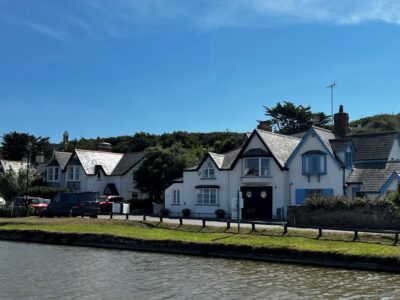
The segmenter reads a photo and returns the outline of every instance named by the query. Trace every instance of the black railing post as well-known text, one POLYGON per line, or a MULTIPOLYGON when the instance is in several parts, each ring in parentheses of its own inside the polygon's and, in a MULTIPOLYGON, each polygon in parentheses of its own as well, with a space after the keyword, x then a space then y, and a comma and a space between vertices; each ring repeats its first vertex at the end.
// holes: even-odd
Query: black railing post
POLYGON ((113 212, 111 210, 110 215, 110 219, 113 219, 113 212))
POLYGON ((146 221, 146 214, 143 214, 143 221, 146 221))
POLYGON ((181 225, 183 225, 183 220, 181 216, 179 219, 180 226, 181 225))
POLYGON ((396 246, 398 242, 399 234, 397 233, 395 233, 395 240, 393 245, 396 246))
POLYGON ((356 229, 354 232, 354 236, 352 241, 355 241, 359 239, 358 232, 356 229))
POLYGON ((255 223, 253 223, 255 222, 251 223, 252 228, 252 232, 255 232, 256 228, 255 227, 255 223))
POLYGON ((163 217, 161 216, 158 218, 160 219, 160 223, 164 222, 163 221, 163 217))
POLYGON ((126 216, 126 220, 129 220, 129 217, 127 213, 126 216))
POLYGON ((322 235, 322 228, 319 228, 318 230, 319 232, 317 238, 318 240, 322 235))
POLYGON ((202 219, 202 224, 203 228, 206 227, 206 220, 204 219, 202 219))
POLYGON ((283 227, 284 231, 283 229, 283 235, 286 235, 288 232, 288 228, 286 223, 283 225, 284 229, 283 227))
POLYGON ((227 224, 227 229, 230 229, 231 225, 230 226, 230 221, 228 219, 227 224))

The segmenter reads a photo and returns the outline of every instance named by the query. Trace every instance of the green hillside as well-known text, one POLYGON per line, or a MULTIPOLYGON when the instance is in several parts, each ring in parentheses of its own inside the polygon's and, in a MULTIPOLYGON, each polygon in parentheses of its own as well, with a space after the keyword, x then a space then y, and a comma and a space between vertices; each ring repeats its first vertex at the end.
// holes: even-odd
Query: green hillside
POLYGON ((400 132, 400 113, 398 114, 381 114, 363 118, 356 120, 350 122, 350 128, 352 133, 361 133, 374 132, 391 131, 395 130, 400 132))

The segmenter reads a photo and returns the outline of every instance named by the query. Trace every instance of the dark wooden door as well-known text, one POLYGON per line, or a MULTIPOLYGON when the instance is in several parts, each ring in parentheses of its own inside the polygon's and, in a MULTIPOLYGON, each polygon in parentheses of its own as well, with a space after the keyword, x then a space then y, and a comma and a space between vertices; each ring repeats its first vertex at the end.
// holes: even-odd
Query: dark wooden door
POLYGON ((272 186, 267 186, 265 187, 241 187, 241 191, 243 196, 243 201, 242 218, 247 219, 272 219, 272 186))

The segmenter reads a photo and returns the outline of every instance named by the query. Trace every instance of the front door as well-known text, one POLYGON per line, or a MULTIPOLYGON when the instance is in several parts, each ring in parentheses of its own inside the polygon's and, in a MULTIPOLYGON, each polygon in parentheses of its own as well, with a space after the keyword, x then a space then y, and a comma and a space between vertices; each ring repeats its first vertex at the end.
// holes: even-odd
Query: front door
POLYGON ((272 186, 267 186, 265 187, 241 187, 242 197, 243 195, 243 201, 242 218, 247 219, 272 219, 272 186))

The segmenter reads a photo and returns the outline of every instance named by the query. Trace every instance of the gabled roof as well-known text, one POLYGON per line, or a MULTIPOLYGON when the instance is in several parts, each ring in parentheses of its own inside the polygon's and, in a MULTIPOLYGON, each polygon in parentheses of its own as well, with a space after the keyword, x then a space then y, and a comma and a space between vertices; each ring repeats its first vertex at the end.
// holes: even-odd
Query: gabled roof
POLYGON ((211 159, 219 170, 227 170, 231 169, 232 165, 242 148, 239 148, 234 150, 221 154, 210 152, 206 155, 202 162, 195 166, 190 167, 185 169, 185 171, 197 171, 210 156, 211 159))
POLYGON ((335 134, 331 131, 327 129, 322 128, 315 126, 311 126, 311 127, 301 140, 301 141, 290 155, 286 163, 287 166, 297 154, 297 153, 301 148, 310 135, 315 135, 322 145, 327 152, 338 165, 340 166, 344 165, 342 163, 335 155, 331 145, 331 140, 333 140, 336 138, 335 134))
POLYGON ((75 152, 84 170, 87 175, 95 175, 96 164, 102 167, 106 175, 111 175, 113 171, 124 155, 120 153, 106 152, 102 151, 86 150, 76 149, 75 152))
POLYGON ((112 175, 123 175, 126 173, 137 164, 145 157, 145 153, 143 152, 138 152, 134 153, 130 153, 124 154, 122 158, 119 162, 115 168, 112 173, 112 175))
POLYGON ((376 193, 380 192, 383 186, 394 172, 400 172, 400 161, 389 161, 384 168, 353 168, 353 169, 348 178, 347 181, 348 184, 356 184, 358 183, 362 185, 360 192, 370 192, 376 193))
POLYGON ((72 153, 70 152, 66 152, 54 151, 54 158, 57 162, 61 169, 64 170, 69 160, 72 155, 72 153))
POLYGON ((283 135, 276 133, 271 132, 258 129, 256 129, 257 134, 276 160, 282 169, 284 167, 287 161, 292 153, 298 145, 302 139, 295 137, 283 135))
POLYGON ((346 137, 351 139, 354 145, 356 151, 354 161, 365 160, 388 160, 394 142, 398 137, 398 133, 394 131, 389 132, 373 133, 350 135, 346 137))

